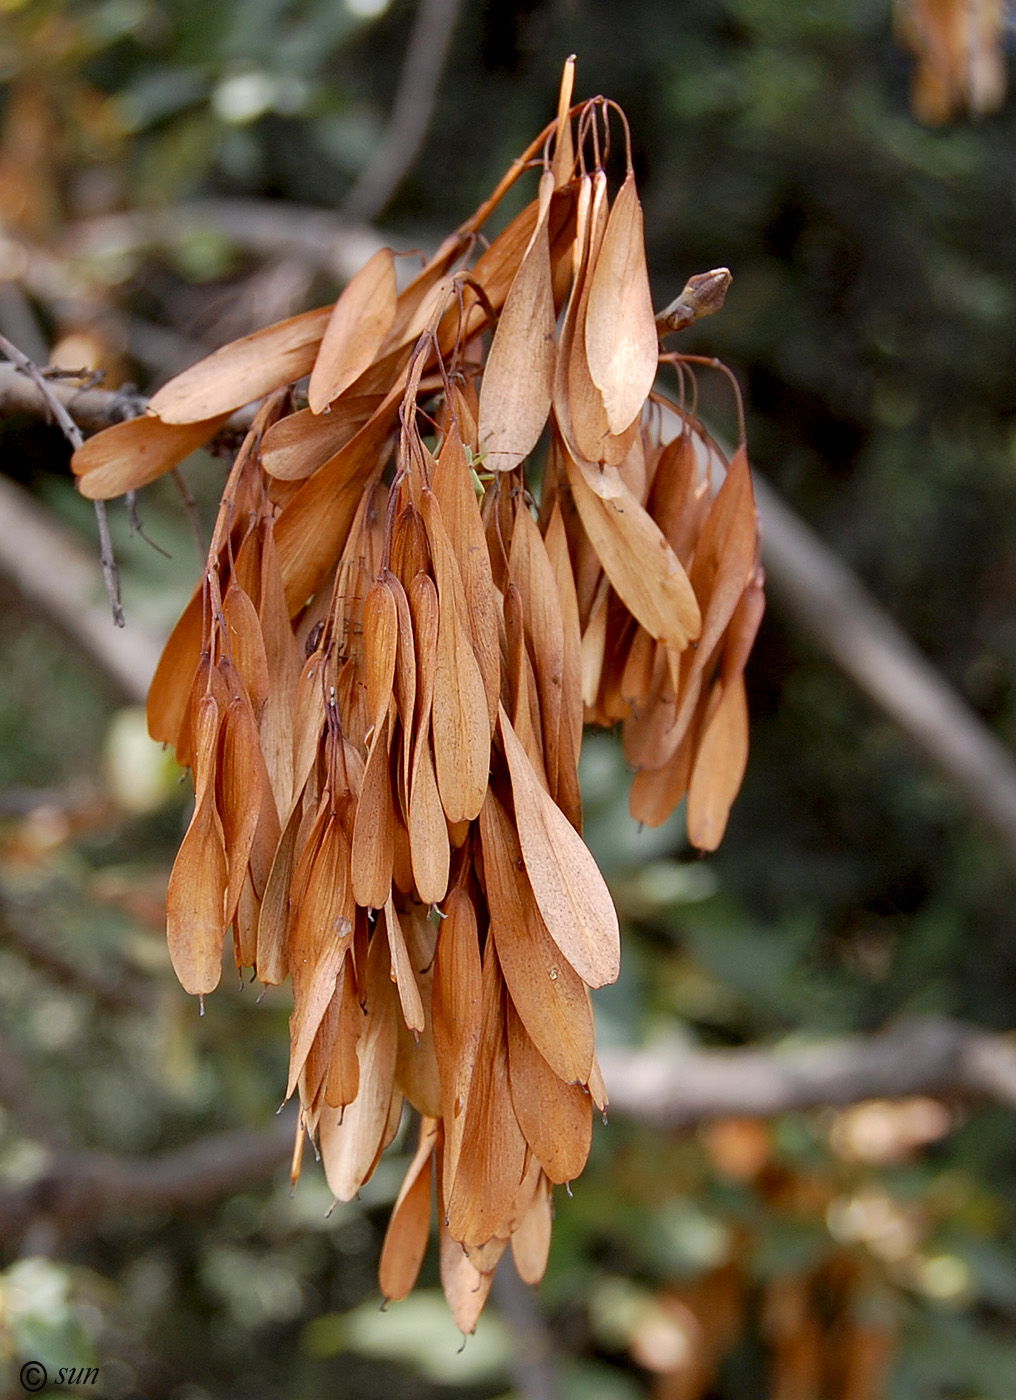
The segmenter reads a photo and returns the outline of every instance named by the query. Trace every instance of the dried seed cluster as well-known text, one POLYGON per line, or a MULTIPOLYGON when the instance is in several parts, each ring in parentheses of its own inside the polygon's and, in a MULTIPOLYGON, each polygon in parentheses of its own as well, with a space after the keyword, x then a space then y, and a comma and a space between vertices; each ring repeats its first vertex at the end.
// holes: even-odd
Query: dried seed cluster
MULTIPOLYGON (((195 809, 169 881, 168 936, 174 966, 185 989, 203 995, 219 983, 223 937, 232 928, 237 963, 268 983, 293 980, 289 1093, 300 1092, 302 1132, 316 1140, 335 1197, 348 1201, 371 1175, 409 1100, 421 1116, 419 1148, 396 1204, 381 1259, 381 1288, 394 1299, 411 1290, 426 1244, 436 1177, 442 1278, 459 1326, 471 1331, 508 1242, 524 1279, 541 1278, 550 1241, 550 1185, 577 1177, 588 1155, 594 1106, 605 1107, 588 991, 617 977, 619 928, 607 887, 582 839, 577 766, 584 722, 623 726, 636 818, 659 824, 686 794, 689 838, 706 850, 718 844, 743 772, 748 741, 742 672, 763 608, 752 491, 743 447, 728 462, 691 412, 656 395, 660 332, 715 307, 729 275, 692 279, 677 311, 653 314, 632 164, 611 201, 604 166, 609 109, 602 99, 570 110, 570 65, 558 116, 482 207, 400 293, 391 252, 377 253, 333 306, 290 319, 225 347, 163 387, 147 415, 91 439, 74 460, 86 496, 110 496, 152 480, 213 434, 237 406, 264 398, 226 486, 202 583, 170 638, 150 693, 149 726, 195 773, 195 809), (507 189, 531 163, 542 167, 538 198, 478 255, 478 232, 507 189), (309 374, 306 408, 294 410, 289 385, 309 374), (531 456, 541 442, 539 508, 531 456)), ((690 362, 670 355, 685 387, 690 362)))

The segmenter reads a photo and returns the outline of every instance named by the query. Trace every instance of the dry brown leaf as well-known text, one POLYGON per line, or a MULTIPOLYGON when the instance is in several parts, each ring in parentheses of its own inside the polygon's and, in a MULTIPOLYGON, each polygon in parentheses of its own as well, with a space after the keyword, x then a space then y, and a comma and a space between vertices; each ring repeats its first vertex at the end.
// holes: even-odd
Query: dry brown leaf
POLYGON ((634 820, 653 829, 660 826, 673 812, 686 793, 695 754, 695 729, 694 724, 663 764, 655 769, 643 768, 634 775, 630 792, 629 809, 634 820))
POLYGON ((259 721, 261 744, 279 813, 288 812, 293 797, 294 723, 294 701, 303 663, 290 624, 279 558, 276 548, 273 522, 266 519, 263 523, 258 611, 268 668, 269 682, 268 699, 259 721))
POLYGON ((276 480, 293 481, 308 478, 342 449, 375 413, 383 401, 383 394, 353 395, 347 394, 324 415, 315 414, 308 408, 283 417, 270 427, 264 436, 261 454, 264 470, 276 480))
POLYGON ((525 628, 521 595, 514 582, 509 581, 504 597, 504 633, 505 639, 504 688, 507 693, 511 722, 541 784, 549 791, 543 756, 539 698, 533 669, 525 646, 525 628))
POLYGON ((374 583, 367 594, 363 606, 363 663, 365 676, 367 707, 371 726, 375 728, 380 725, 392 696, 398 643, 398 613, 395 595, 384 579, 374 583))
POLYGON ((573 54, 565 61, 559 95, 557 119, 552 167, 556 185, 560 186, 565 184, 570 180, 575 158, 570 113, 570 107, 574 83, 575 63, 575 55, 573 54))
POLYGON ((204 628, 204 587, 199 585, 174 627, 164 648, 149 689, 147 704, 147 721, 149 733, 154 740, 176 748, 178 762, 185 766, 190 764, 190 737, 185 721, 188 712, 194 678, 200 660, 204 628))
POLYGON ((351 1201, 369 1177, 390 1127, 397 1046, 397 1009, 395 989, 389 975, 390 961, 387 940, 375 934, 371 941, 366 970, 366 1019, 356 1047, 359 1069, 359 1090, 356 1097, 344 1110, 342 1116, 322 1113, 319 1126, 319 1146, 329 1186, 339 1201, 351 1201))
MULTIPOLYGON (((679 652, 699 635, 702 616, 688 577, 660 529, 618 478, 614 483, 611 498, 605 500, 589 483, 595 469, 586 469, 570 456, 566 458, 569 484, 583 525, 613 586, 627 608, 655 639, 666 642, 673 651, 679 652)), ((601 475, 606 482, 612 469, 608 468, 601 475)))
POLYGON ((581 642, 581 676, 585 718, 590 722, 600 719, 596 709, 604 668, 606 653, 607 620, 610 591, 609 579, 603 578, 597 592, 581 642))
POLYGON ((498 637, 498 602, 480 512, 466 455, 457 426, 453 423, 449 429, 432 474, 432 488, 440 506, 442 518, 452 544, 462 577, 471 639, 486 691, 490 734, 494 731, 500 686, 500 653, 498 637))
POLYGON ((467 245, 464 237, 458 233, 447 237, 430 260, 400 293, 397 299, 396 317, 384 349, 389 350, 398 345, 414 345, 427 323, 427 319, 420 320, 421 307, 432 301, 435 288, 445 284, 450 270, 459 259, 467 245))
POLYGON ((221 821, 229 874, 224 915, 226 927, 232 922, 245 880, 263 805, 264 787, 267 783, 254 717, 246 694, 235 694, 227 706, 221 722, 220 753, 216 773, 216 799, 221 821))
POLYGON ((697 849, 714 851, 724 835, 731 806, 743 780, 748 754, 748 718, 743 678, 739 676, 723 689, 720 700, 706 726, 699 743, 689 784, 687 817, 689 840, 697 849))
POLYGON ((650 696, 657 670, 657 659, 661 649, 658 642, 639 625, 629 646, 620 682, 620 690, 623 697, 632 707, 636 714, 640 714, 650 696))
POLYGON ((605 1113, 609 1101, 606 1088, 598 1060, 594 1054, 593 1064, 588 1087, 593 1102, 601 1113, 605 1113))
POLYGON ((408 807, 417 682, 414 633, 411 609, 406 591, 396 574, 386 568, 381 575, 391 593, 396 606, 397 629, 396 661, 393 678, 393 689, 401 730, 400 793, 403 799, 404 810, 408 807))
POLYGON ((642 213, 633 176, 630 170, 614 201, 591 276, 584 331, 584 341, 590 376, 601 393, 610 433, 623 434, 639 416, 653 386, 658 362, 658 340, 646 262, 642 213))
POLYGON ((403 808, 403 794, 401 786, 401 776, 397 761, 392 770, 393 792, 394 832, 393 891, 408 897, 416 897, 416 889, 412 868, 408 828, 403 808))
POLYGON ((391 720, 387 712, 381 725, 375 732, 363 776, 353 829, 352 850, 352 888, 356 903, 365 908, 383 909, 390 896, 394 855, 394 815, 389 758, 391 720))
POLYGON ((689 573, 690 582, 703 607, 703 623, 697 647, 687 668, 682 670, 680 701, 674 723, 675 739, 683 734, 698 701, 701 686, 715 660, 716 651, 755 568, 758 548, 754 500, 746 454, 740 448, 731 461, 725 478, 705 520, 689 573))
POLYGON ((418 1148, 409 1166, 394 1205, 382 1248, 379 1266, 379 1284, 386 1299, 398 1300, 407 1296, 415 1284, 425 1252, 430 1228, 433 1160, 441 1122, 436 1118, 422 1117, 420 1125, 418 1148))
POLYGON ((545 1272, 551 1243, 552 1211, 550 1184, 545 1174, 541 1172, 537 1185, 528 1209, 519 1226, 512 1236, 512 1251, 515 1264, 520 1277, 525 1283, 535 1286, 541 1281, 545 1272))
POLYGON ((433 1030, 433 985, 437 932, 434 919, 424 906, 413 900, 400 918, 412 969, 424 1011, 425 1023, 421 1031, 412 1030, 400 1019, 396 1072, 396 1084, 411 1105, 424 1116, 440 1117, 442 1110, 442 1088, 433 1030))
POLYGON ((338 1030, 341 1010, 341 993, 337 980, 333 993, 314 1037, 298 1080, 299 1098, 308 1132, 312 1139, 316 1136, 318 1119, 325 1105, 324 1092, 338 1030))
POLYGON ((509 570, 522 598, 526 640, 534 667, 542 728, 542 748, 549 788, 552 794, 557 790, 560 758, 565 658, 564 626, 558 595, 555 572, 543 539, 525 501, 520 497, 516 511, 509 558, 509 570))
POLYGON ((534 1044, 514 1007, 509 1002, 508 1023, 509 1078, 517 1120, 527 1142, 550 1180, 559 1184, 575 1179, 584 1168, 591 1143, 592 1121, 592 1102, 587 1091, 580 1085, 563 1082, 554 1072, 534 1044))
POLYGON ((259 980, 267 985, 280 985, 288 974, 286 955, 286 937, 290 919, 289 906, 289 892, 297 855, 297 842, 302 816, 300 804, 296 803, 278 842, 263 896, 258 920, 256 969, 259 980))
POLYGON ((437 666, 439 623, 439 602, 436 584, 427 573, 417 572, 407 589, 413 626, 417 685, 414 753, 419 744, 425 740, 430 719, 437 666))
POLYGON ((434 1036, 442 1089, 442 1115, 445 1127, 444 1156, 446 1178, 454 1180, 465 1120, 465 1113, 481 1029, 482 979, 476 915, 472 902, 464 889, 456 887, 449 892, 444 905, 444 916, 437 941, 434 971, 432 1013, 434 1036))
POLYGON ((561 724, 570 737, 566 750, 576 764, 581 746, 583 724, 581 647, 582 641, 574 576, 572 572, 563 517, 559 502, 555 502, 545 533, 545 546, 555 580, 562 623, 563 653, 561 724))
POLYGON ((721 671, 721 682, 727 684, 744 671, 749 656, 764 615, 766 603, 761 569, 756 567, 729 622, 725 638, 721 671))
MULTIPOLYGON (((269 777, 260 748, 255 748, 255 758, 259 766, 261 798, 254 838, 249 857, 248 877, 257 906, 250 911, 257 923, 260 918, 260 905, 265 895, 271 871, 282 834, 280 821, 269 777)), ((254 933, 256 939, 256 923, 254 933)))
POLYGON ((216 753, 220 722, 220 708, 213 694, 208 693, 198 703, 195 726, 196 791, 194 813, 174 863, 167 892, 167 935, 173 968, 185 991, 199 995, 211 992, 220 981, 228 873, 222 828, 215 802, 216 753))
POLYGON ((445 815, 439 792, 430 743, 425 735, 417 743, 409 803, 408 826, 412 874, 419 900, 426 904, 439 904, 447 892, 450 864, 450 847, 445 815))
POLYGON ((551 271, 548 219, 555 178, 549 170, 541 177, 538 218, 535 231, 508 292, 488 356, 480 389, 478 435, 486 469, 492 471, 510 471, 529 455, 540 437, 550 411, 556 354, 554 298, 551 271))
POLYGON ((528 1032, 557 1075, 566 1082, 587 1082, 593 1057, 594 1029, 588 998, 582 982, 547 931, 522 864, 520 846, 509 818, 493 792, 489 792, 480 815, 487 894, 491 917, 491 930, 510 997, 528 1032))
POLYGON ((326 722, 326 709, 324 689, 325 656, 316 650, 306 661, 299 679, 293 711, 293 788, 297 796, 303 791, 317 757, 318 748, 326 722))
POLYGON ((499 1233, 483 1244, 469 1246, 466 1251, 470 1263, 482 1274, 486 1276, 492 1275, 505 1252, 509 1242, 507 1236, 499 1233))
POLYGON ((607 888, 590 852, 571 824, 541 786, 502 708, 499 712, 500 731, 510 774, 521 851, 534 895, 550 935, 572 967, 589 986, 598 987, 614 981, 619 973, 619 933, 616 913, 607 888))
POLYGON ((330 306, 297 315, 234 341, 214 352, 172 379, 153 396, 148 407, 166 423, 189 424, 231 412, 281 387, 292 383, 310 372, 332 311, 330 306))
POLYGON ((256 960, 256 945, 257 927, 260 904, 249 869, 245 874, 233 921, 234 947, 237 968, 253 967, 256 960))
POLYGON ((404 1022, 409 1030, 419 1033, 423 1031, 425 1023, 424 1009, 402 927, 391 894, 384 905, 385 926, 389 945, 392 980, 397 984, 404 1022))
MULTIPOLYGON (((526 206, 483 252, 472 269, 472 276, 484 289, 489 302, 495 312, 503 306, 521 261, 531 240, 538 221, 540 205, 538 198, 526 206)), ((487 319, 477 300, 465 330, 469 334, 477 334, 487 319)), ((466 296, 475 298, 475 293, 467 291, 466 296)))
POLYGON ((290 614, 295 614, 328 576, 349 534, 350 528, 363 497, 380 475, 386 442, 396 421, 403 386, 397 384, 372 416, 338 452, 304 482, 279 515, 275 527, 275 537, 290 614))
POLYGON ((464 587, 454 552, 442 519, 438 500, 430 490, 422 492, 422 513, 434 565, 439 599, 438 646, 431 721, 437 782, 445 812, 451 822, 475 819, 480 809, 488 783, 490 746, 486 695, 482 676, 471 645, 464 587))
POLYGON ((655 468, 647 508, 683 565, 688 568, 711 503, 707 482, 699 479, 698 459, 691 430, 687 428, 662 448, 655 468))
POLYGON ((489 1240, 511 1206, 524 1171, 526 1146, 511 1102, 505 1032, 505 988, 493 946, 488 942, 483 961, 481 1028, 474 1071, 465 1113, 465 1123, 454 1182, 446 1185, 446 1214, 450 1235, 468 1246, 482 1244, 489 1240))
POLYGON ((439 605, 436 587, 429 575, 417 572, 410 587, 409 598, 413 627, 417 684, 416 716, 410 766, 408 828, 411 861, 414 879, 420 899, 427 903, 441 901, 447 888, 450 853, 445 816, 438 790, 430 739, 430 722, 438 656, 439 605))
POLYGON ((418 511, 410 505, 402 509, 397 517, 391 550, 393 570, 402 583, 408 595, 414 579, 421 573, 426 573, 430 567, 430 558, 424 526, 418 511))
POLYGON ((226 422, 229 413, 181 425, 164 422, 152 412, 112 425, 88 439, 71 457, 71 469, 78 478, 78 490, 88 499, 110 499, 148 484, 176 466, 213 437, 226 422))
POLYGON ((394 323, 396 314, 396 284, 393 252, 386 247, 377 251, 349 282, 335 304, 322 339, 309 381, 308 401, 311 411, 320 415, 371 364, 394 323))
POLYGON ((577 453, 593 461, 600 460, 610 430, 601 394, 590 375, 585 346, 585 325, 591 281, 591 275, 607 224, 607 180, 601 171, 594 176, 583 176, 580 181, 572 290, 562 327, 554 384, 555 413, 562 433, 577 453))
POLYGON ((226 652, 241 678, 252 708, 255 721, 260 719, 269 695, 269 673, 265 645, 256 608, 246 590, 234 579, 227 588, 222 607, 222 618, 225 625, 224 643, 226 652))
POLYGON ((366 1018, 357 998, 356 981, 353 969, 353 960, 351 952, 344 960, 338 976, 334 999, 338 1002, 337 1024, 325 1088, 325 1101, 330 1107, 343 1108, 357 1097, 359 1086, 359 1063, 357 1052, 359 1039, 366 1025, 366 1018))
POLYGON ((350 888, 350 855, 348 841, 338 818, 333 816, 327 819, 311 863, 288 947, 288 962, 293 981, 294 1009, 290 1022, 291 1040, 290 1070, 287 1099, 292 1092, 320 1023, 336 988, 336 979, 352 941, 354 911, 350 888))
POLYGON ((457 1327, 465 1336, 473 1332, 488 1297, 493 1279, 493 1274, 482 1274, 470 1261, 461 1244, 452 1239, 444 1222, 443 1213, 439 1208, 440 1276, 444 1293, 457 1327))

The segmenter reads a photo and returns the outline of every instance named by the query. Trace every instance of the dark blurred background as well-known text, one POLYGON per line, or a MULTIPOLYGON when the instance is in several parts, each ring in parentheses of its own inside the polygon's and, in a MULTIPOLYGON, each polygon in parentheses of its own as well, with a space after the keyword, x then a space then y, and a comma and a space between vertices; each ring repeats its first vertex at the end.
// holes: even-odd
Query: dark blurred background
MULTIPOLYGON (((0 331, 36 361, 101 367, 107 387, 156 384, 225 339, 335 296, 370 232, 341 218, 346 201, 400 247, 432 247, 470 212, 553 113, 563 58, 578 54, 576 97, 612 96, 631 121, 656 306, 670 302, 690 274, 726 264, 735 278, 723 312, 685 333, 681 348, 723 359, 742 385, 752 463, 863 583, 988 728, 1014 748, 1016 640, 1016 111, 914 113, 914 63, 888 0, 536 0, 418 6, 414 0, 5 0, 0 18, 0 331), (436 101, 408 107, 420 150, 384 204, 358 181, 382 148, 394 103, 434 64, 436 101)), ((335 1210, 312 1161, 291 1200, 286 1173, 193 1204, 79 1220, 38 1207, 12 1234, 0 1283, 0 1384, 18 1396, 21 1361, 100 1367, 98 1386, 67 1390, 118 1397, 487 1397, 542 1393, 517 1365, 533 1334, 552 1347, 559 1394, 579 1400, 1011 1400, 1016 1386, 1016 1126, 1008 1108, 943 1098, 723 1123, 669 1136, 619 1119, 598 1130, 588 1174, 558 1201, 551 1265, 536 1306, 502 1295, 459 1356, 430 1259, 417 1294, 380 1317, 374 1267, 402 1167, 397 1150, 355 1204, 335 1210)), ((863 1035, 908 1016, 943 1015, 1001 1032, 1016 1024, 1016 853, 799 625, 793 606, 771 606, 748 675, 754 738, 747 779, 720 852, 699 862, 673 827, 638 834, 626 814, 627 771, 612 738, 592 735, 583 758, 589 839, 614 884, 627 935, 622 981, 596 998, 603 1039, 623 1044, 792 1045, 830 1034, 863 1035)), ((131 697, 22 590, 0 582, 0 1175, 20 1201, 51 1160, 100 1151, 134 1158, 270 1122, 285 1083, 286 996, 223 987, 199 1015, 171 978, 162 943, 162 892, 185 819, 186 791, 144 737, 131 697)), ((157 553, 112 510, 130 631, 165 635, 200 568, 176 491, 160 481, 138 503, 157 553)), ((93 550, 91 509, 74 494, 60 433, 23 414, 0 418, 0 469, 32 495, 51 525, 93 550)), ((187 474, 207 525, 226 464, 204 457, 187 474)), ((736 431, 729 389, 704 377, 702 406, 720 433, 736 431)), ((995 5, 965 7, 989 28, 995 5)))

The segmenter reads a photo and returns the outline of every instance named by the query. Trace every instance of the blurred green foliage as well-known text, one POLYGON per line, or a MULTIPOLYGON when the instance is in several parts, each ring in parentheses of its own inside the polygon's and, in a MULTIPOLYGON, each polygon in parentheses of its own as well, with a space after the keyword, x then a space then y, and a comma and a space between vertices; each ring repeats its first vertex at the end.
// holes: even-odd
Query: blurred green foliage
MULTIPOLYGON (((1015 108, 980 123, 926 131, 907 109, 908 58, 893 44, 886 0, 518 0, 463 6, 425 149, 384 217, 393 236, 432 244, 470 210, 551 113, 562 58, 578 52, 578 93, 614 96, 632 121, 657 305, 671 300, 689 274, 726 263, 735 281, 723 314, 688 333, 686 348, 724 357, 744 384, 752 458, 852 566, 1000 736, 1016 745, 1016 407, 1015 108)), ((602 1035, 629 1044, 679 1037, 723 1046, 873 1029, 904 1013, 946 1013, 1002 1030, 1016 1025, 1016 887, 1011 862, 893 728, 777 616, 768 619, 749 676, 755 733, 748 778, 722 851, 707 863, 691 860, 672 828, 639 834, 626 817, 624 765, 608 739, 591 741, 584 758, 589 838, 610 877, 627 927, 623 978, 597 998, 602 1035)), ((657 1301, 735 1274, 739 1328, 705 1393, 713 1400, 774 1396, 775 1298, 799 1284, 833 1320, 845 1270, 855 1308, 891 1341, 885 1400, 1011 1400, 1016 1369, 1016 1135, 1008 1111, 951 1107, 951 1133, 887 1165, 837 1152, 831 1115, 794 1116, 741 1143, 761 1153, 759 1170, 740 1173, 708 1132, 666 1136, 616 1121, 596 1133, 589 1171, 558 1207, 551 1266, 540 1296, 561 1351, 562 1395, 619 1400, 668 1391, 636 1358, 657 1301)), ((184 818, 182 789, 149 812, 127 815, 111 798, 102 763, 114 703, 106 682, 12 596, 3 598, 0 709, 1 1022, 10 1060, 27 1078, 0 1115, 0 1167, 7 1185, 33 1180, 53 1140, 141 1155, 272 1116, 285 1078, 285 997, 223 988, 200 1018, 170 977, 158 905, 184 818), (66 977, 32 956, 23 929, 58 952, 66 977), (100 973, 128 992, 112 1004, 95 992, 100 973)), ((211 193, 338 206, 383 130, 413 9, 317 0, 0 0, 0 181, 5 220, 42 245, 91 215, 211 193)), ((16 1395, 20 1360, 99 1367, 108 1397, 499 1396, 511 1386, 503 1323, 495 1306, 460 1358, 444 1329, 431 1258, 416 1298, 378 1317, 374 1267, 401 1166, 386 1161, 359 1201, 334 1212, 312 1162, 292 1199, 284 1182, 188 1214, 115 1219, 79 1238, 31 1234, 0 1280, 0 1389, 16 1395)), ((210 234, 172 264, 141 254, 109 288, 139 316, 176 307, 184 333, 251 273, 245 252, 210 234)), ((194 582, 193 551, 171 492, 159 487, 142 503, 149 532, 174 555, 168 564, 117 524, 129 613, 166 628, 194 582)), ((5 443, 5 466, 86 536, 89 514, 24 431, 5 443)), ((703 379, 704 404, 722 430, 732 425, 729 394, 703 379)), ((204 463, 201 502, 208 507, 222 464, 204 463)))

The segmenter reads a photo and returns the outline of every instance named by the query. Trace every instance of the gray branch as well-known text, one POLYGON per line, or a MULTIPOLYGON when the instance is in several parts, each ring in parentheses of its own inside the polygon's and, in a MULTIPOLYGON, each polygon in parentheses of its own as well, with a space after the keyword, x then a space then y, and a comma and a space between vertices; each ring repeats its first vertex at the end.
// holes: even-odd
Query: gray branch
POLYGON ((1016 1041, 959 1023, 938 1019, 903 1023, 875 1036, 846 1038, 808 1047, 698 1051, 624 1050, 607 1046, 599 1054, 609 1093, 611 1113, 673 1128, 724 1117, 769 1117, 795 1110, 914 1096, 987 1096, 1016 1107, 1016 1041))
MULTIPOLYGON (((600 1060, 610 1096, 610 1114, 673 1130, 724 1117, 765 1118, 796 1110, 923 1095, 939 1098, 989 1098, 1016 1107, 1016 1043, 1007 1037, 943 1019, 904 1023, 871 1037, 847 1037, 811 1047, 682 1051, 602 1049, 600 1060)), ((295 1132, 291 1112, 264 1129, 220 1133, 187 1147, 144 1159, 84 1151, 56 1153, 36 1181, 0 1192, 0 1237, 14 1241, 41 1222, 62 1234, 90 1230, 104 1218, 132 1212, 202 1209, 246 1186, 273 1177, 288 1164, 295 1132)), ((507 1282, 505 1307, 517 1302, 507 1282)))
MULTIPOLYGON (((62 246, 62 257, 103 265, 132 260, 148 250, 177 248, 210 231, 229 243, 267 260, 300 257, 316 268, 330 273, 346 284, 378 249, 390 242, 367 223, 317 207, 258 200, 208 198, 182 202, 163 209, 130 210, 82 221, 70 228, 62 246)), ((59 300, 65 295, 59 260, 54 261, 37 252, 29 265, 28 280, 42 293, 59 300)))
POLYGON ((899 724, 965 800, 969 808, 1000 835, 1012 858, 1016 859, 1016 762, 1009 751, 875 600, 857 578, 764 481, 756 479, 755 486, 761 523, 763 560, 766 566, 768 590, 784 614, 803 627, 874 702, 899 724))
POLYGON ((54 1154, 39 1176, 28 1184, 0 1191, 0 1235, 8 1244, 44 1227, 60 1236, 91 1231, 103 1219, 135 1213, 201 1210, 251 1184, 271 1177, 290 1159, 295 1131, 294 1112, 287 1112, 265 1129, 245 1129, 215 1134, 183 1148, 146 1158, 133 1158, 86 1150, 54 1154))

